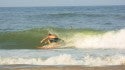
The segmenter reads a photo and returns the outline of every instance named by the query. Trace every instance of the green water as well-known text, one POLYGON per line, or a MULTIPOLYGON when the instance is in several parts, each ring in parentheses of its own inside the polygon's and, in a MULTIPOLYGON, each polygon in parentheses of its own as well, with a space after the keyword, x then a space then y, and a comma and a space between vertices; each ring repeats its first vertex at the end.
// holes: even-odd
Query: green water
POLYGON ((45 28, 36 28, 28 30, 21 31, 7 32, 1 32, 0 35, 0 48, 3 49, 35 49, 36 47, 41 45, 40 42, 48 33, 52 33, 58 35, 59 37, 60 38, 64 40, 65 41, 71 38, 75 35, 77 34, 86 36, 89 35, 94 35, 103 34, 104 32, 105 31, 101 31, 89 29, 69 29, 59 28, 47 27, 45 28))

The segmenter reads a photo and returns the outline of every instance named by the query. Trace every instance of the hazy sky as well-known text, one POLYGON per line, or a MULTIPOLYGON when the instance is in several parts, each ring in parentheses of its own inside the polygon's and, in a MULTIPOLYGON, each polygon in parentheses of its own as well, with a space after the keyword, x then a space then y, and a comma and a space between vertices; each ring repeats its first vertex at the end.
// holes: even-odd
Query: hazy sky
POLYGON ((125 0, 0 0, 0 7, 13 7, 17 6, 15 7, 24 6, 22 7, 27 6, 90 6, 95 5, 93 6, 98 5, 125 5, 125 0))

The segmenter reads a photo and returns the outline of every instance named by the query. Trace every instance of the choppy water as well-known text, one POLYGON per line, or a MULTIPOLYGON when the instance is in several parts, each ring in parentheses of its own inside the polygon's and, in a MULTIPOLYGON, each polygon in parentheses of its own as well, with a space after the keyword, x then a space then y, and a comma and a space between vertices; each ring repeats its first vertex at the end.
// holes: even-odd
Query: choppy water
POLYGON ((125 6, 99 6, 95 7, 89 6, 83 7, 79 6, 77 7, 17 7, 1 7, 0 10, 0 31, 10 31, 21 30, 42 27, 48 26, 57 27, 67 28, 71 27, 76 28, 89 28, 103 30, 111 30, 120 29, 125 27, 125 8, 124 8, 125 6))
POLYGON ((82 6, 78 7, 1 7, 0 10, 0 63, 1 65, 6 64, 24 64, 45 65, 88 65, 92 66, 109 65, 120 65, 125 64, 125 51, 124 53, 125 45, 125 6, 93 6, 95 7, 90 6, 80 7, 82 6), (40 40, 48 34, 48 32, 50 32, 56 34, 62 39, 64 40, 66 45, 61 47, 57 49, 44 50, 44 49, 39 50, 35 47, 40 46, 40 40))

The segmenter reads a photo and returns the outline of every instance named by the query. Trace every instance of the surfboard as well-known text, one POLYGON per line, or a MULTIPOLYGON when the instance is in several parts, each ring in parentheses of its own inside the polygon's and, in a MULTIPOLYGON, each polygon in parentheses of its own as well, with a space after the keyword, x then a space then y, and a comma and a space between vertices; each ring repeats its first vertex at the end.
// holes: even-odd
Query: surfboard
POLYGON ((36 47, 39 49, 50 49, 59 48, 61 45, 58 43, 53 43, 51 44, 42 46, 36 47))

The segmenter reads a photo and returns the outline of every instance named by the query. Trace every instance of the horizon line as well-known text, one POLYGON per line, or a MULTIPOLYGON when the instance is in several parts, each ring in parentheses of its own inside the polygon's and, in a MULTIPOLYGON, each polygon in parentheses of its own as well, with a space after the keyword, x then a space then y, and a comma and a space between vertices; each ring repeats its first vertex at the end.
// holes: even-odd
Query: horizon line
POLYGON ((59 5, 61 6, 56 6, 52 5, 54 6, 0 6, 1 7, 77 7, 81 6, 85 7, 83 6, 88 7, 86 6, 90 7, 89 6, 91 7, 98 6, 125 6, 125 5, 70 5, 72 6, 68 5, 63 6, 59 5))

